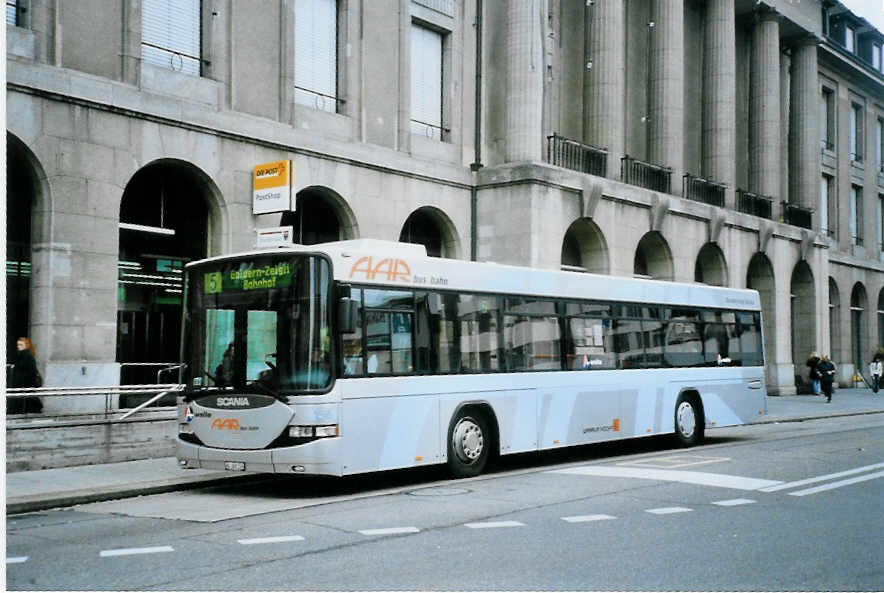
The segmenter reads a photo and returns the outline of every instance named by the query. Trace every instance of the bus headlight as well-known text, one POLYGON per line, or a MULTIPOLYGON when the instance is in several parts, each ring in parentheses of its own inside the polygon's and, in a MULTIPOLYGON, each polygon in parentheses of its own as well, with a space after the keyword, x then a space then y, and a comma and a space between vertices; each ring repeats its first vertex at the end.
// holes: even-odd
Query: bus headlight
POLYGON ((326 437, 334 437, 339 435, 338 425, 326 425, 322 426, 289 426, 289 436, 295 438, 326 437))

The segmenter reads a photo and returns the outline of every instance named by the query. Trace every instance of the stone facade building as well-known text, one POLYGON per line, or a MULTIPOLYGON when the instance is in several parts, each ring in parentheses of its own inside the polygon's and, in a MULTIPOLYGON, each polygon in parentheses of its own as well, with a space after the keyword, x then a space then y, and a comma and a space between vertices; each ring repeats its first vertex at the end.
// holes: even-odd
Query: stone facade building
POLYGON ((32 337, 47 385, 105 385, 150 381, 157 368, 130 364, 177 361, 182 261, 253 248, 256 229, 292 224, 297 243, 369 237, 422 243, 436 256, 753 288, 762 295, 769 392, 786 395, 804 387, 808 352, 831 352, 844 383, 884 340, 884 244, 882 240, 884 88, 881 32, 834 0, 742 0, 123 0, 7 0, 7 349, 19 334, 32 337), (252 167, 283 158, 294 162, 295 212, 255 215, 252 210, 252 167))

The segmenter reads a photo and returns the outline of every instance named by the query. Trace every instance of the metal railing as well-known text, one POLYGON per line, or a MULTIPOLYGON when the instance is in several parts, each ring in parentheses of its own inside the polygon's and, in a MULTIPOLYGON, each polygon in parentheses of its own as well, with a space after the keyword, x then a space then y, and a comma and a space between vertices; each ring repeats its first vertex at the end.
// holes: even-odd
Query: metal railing
POLYGON ((655 191, 666 193, 671 193, 671 178, 672 170, 671 168, 651 163, 644 162, 625 155, 621 160, 621 180, 626 183, 655 191))
POLYGON ((557 135, 556 133, 547 137, 547 162, 553 165, 593 175, 605 177, 607 169, 607 150, 599 148, 557 135))
POLYGON ((720 207, 724 207, 725 203, 726 184, 702 178, 687 173, 683 175, 683 197, 690 200, 697 201, 720 207))
POLYGON ((807 208, 788 202, 782 202, 783 214, 783 222, 795 226, 807 229, 812 229, 812 217, 813 209, 807 208))
MULTIPOLYGON (((113 409, 113 396, 117 395, 134 394, 150 396, 147 401, 133 408, 117 420, 121 420, 151 404, 167 394, 176 393, 184 388, 184 384, 173 383, 169 384, 139 385, 105 386, 20 388, 11 388, 6 391, 7 402, 11 399, 25 399, 31 397, 45 398, 60 397, 87 397, 104 396, 104 411, 88 412, 92 414, 101 414, 105 416, 122 411, 113 409)), ((73 412, 66 415, 82 415, 84 412, 73 412)), ((39 414, 31 413, 25 413, 21 416, 33 416, 39 414)))
POLYGON ((744 190, 737 189, 737 210, 741 212, 768 219, 773 219, 773 198, 744 190))

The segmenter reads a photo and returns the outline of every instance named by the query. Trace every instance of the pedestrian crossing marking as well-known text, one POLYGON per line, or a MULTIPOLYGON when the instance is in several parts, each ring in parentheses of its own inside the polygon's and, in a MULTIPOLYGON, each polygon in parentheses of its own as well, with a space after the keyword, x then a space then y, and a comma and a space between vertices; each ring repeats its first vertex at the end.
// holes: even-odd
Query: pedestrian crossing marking
POLYGON ((615 478, 630 478, 677 482, 742 490, 758 490, 780 484, 780 481, 768 480, 722 474, 677 470, 670 470, 647 468, 600 466, 584 466, 557 470, 553 470, 549 473, 578 475, 615 478))

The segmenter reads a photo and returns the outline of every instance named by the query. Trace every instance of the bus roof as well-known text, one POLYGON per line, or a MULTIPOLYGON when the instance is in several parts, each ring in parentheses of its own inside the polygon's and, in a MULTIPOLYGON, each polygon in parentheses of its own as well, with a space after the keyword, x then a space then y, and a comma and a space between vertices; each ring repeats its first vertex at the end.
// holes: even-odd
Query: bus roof
POLYGON ((427 256, 423 245, 368 239, 360 239, 311 245, 295 245, 212 258, 208 261, 262 254, 301 253, 320 253, 328 255, 333 262, 334 278, 341 282, 413 289, 455 290, 461 291, 542 296, 548 297, 680 305, 754 311, 760 310, 760 297, 756 290, 717 287, 699 283, 683 283, 587 273, 523 267, 484 262, 475 262, 427 256))

